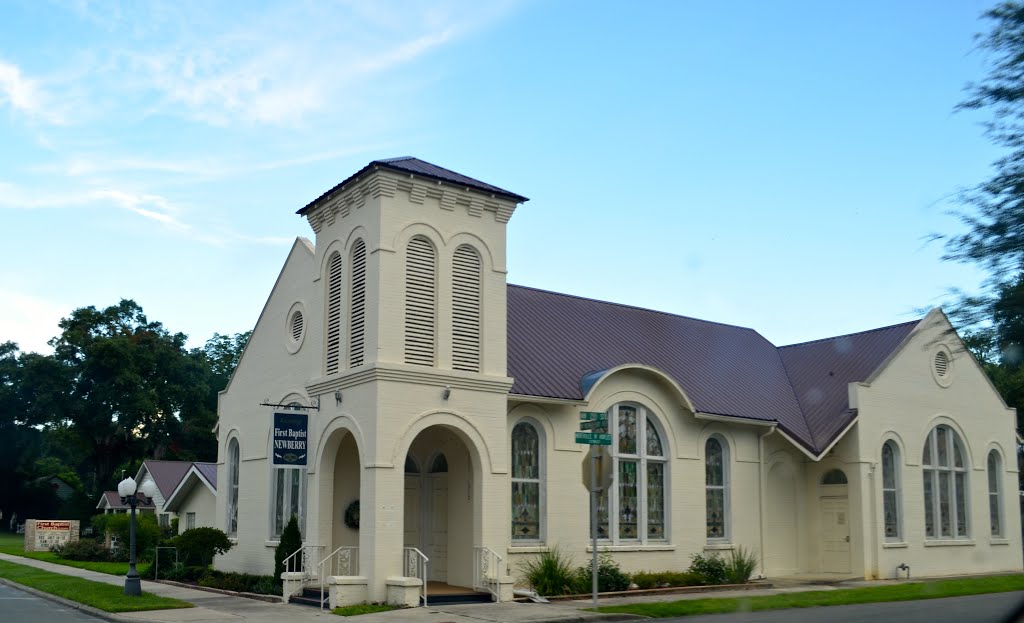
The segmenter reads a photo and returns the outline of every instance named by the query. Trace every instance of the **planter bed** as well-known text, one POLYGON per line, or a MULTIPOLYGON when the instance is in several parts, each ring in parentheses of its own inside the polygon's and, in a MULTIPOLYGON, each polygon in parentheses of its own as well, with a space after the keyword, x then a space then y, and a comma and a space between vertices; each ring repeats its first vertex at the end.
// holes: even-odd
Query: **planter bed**
MULTIPOLYGON (((772 583, 759 581, 742 584, 710 585, 673 587, 627 590, 623 591, 599 592, 597 597, 604 598, 672 594, 682 594, 712 592, 731 590, 752 590, 769 589, 773 587, 772 583)), ((592 592, 583 594, 569 595, 545 596, 550 601, 583 600, 592 598, 592 592)), ((525 597, 517 597, 514 601, 530 601, 525 597)))

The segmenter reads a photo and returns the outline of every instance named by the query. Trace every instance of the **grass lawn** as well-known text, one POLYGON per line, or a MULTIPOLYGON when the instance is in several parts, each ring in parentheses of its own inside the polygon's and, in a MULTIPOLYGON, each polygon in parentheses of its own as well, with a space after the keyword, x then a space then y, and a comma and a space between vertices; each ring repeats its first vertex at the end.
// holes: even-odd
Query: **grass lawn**
POLYGON ((708 598, 670 602, 598 607, 595 611, 635 614, 658 618, 750 611, 916 600, 1024 590, 1024 575, 1013 575, 929 581, 826 591, 818 591, 735 598, 708 598))
MULTIPOLYGON (((0 533, 0 553, 25 557, 52 563, 100 572, 112 575, 126 575, 128 570, 128 562, 97 562, 75 561, 62 559, 49 552, 25 552, 23 548, 24 542, 24 535, 6 533, 0 533)), ((149 564, 137 564, 137 571, 143 576, 149 564)))
POLYGON ((63 575, 0 560, 0 577, 27 586, 108 612, 126 612, 183 608, 193 607, 191 603, 144 593, 141 597, 131 597, 123 594, 123 586, 106 584, 63 575))
POLYGON ((399 606, 388 605, 384 604, 362 604, 335 608, 332 611, 333 614, 343 616, 353 616, 374 613, 391 611, 399 608, 399 606))

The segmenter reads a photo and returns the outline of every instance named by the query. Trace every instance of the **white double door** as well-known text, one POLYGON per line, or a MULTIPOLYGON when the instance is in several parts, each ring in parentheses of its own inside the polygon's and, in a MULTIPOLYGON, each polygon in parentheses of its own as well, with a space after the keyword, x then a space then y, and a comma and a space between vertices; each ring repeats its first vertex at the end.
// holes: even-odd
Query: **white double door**
POLYGON ((429 558, 428 569, 428 579, 434 581, 447 582, 448 519, 448 473, 434 473, 422 475, 405 475, 404 528, 404 547, 417 547, 429 558))

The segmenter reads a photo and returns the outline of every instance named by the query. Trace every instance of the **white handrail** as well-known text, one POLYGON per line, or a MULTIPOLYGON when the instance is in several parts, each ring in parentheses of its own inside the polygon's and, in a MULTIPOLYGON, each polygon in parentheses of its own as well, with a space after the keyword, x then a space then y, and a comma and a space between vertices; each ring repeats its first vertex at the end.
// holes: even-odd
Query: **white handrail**
POLYGON ((500 603, 500 585, 502 556, 487 546, 475 546, 474 567, 474 589, 490 592, 494 598, 495 602, 500 603), (493 579, 487 573, 493 569, 493 579))
POLYGON ((325 547, 321 545, 303 545, 298 549, 283 560, 284 572, 300 572, 304 574, 304 579, 311 579, 312 560, 318 560, 318 556, 325 547))
POLYGON ((325 575, 324 563, 329 560, 334 559, 332 563, 332 571, 340 571, 343 564, 347 573, 343 574, 339 573, 333 573, 330 575, 357 575, 358 569, 358 558, 359 548, 356 546, 340 546, 317 564, 318 568, 320 581, 321 601, 321 610, 324 609, 324 600, 325 575), (356 573, 352 573, 354 568, 356 573))
POLYGON ((414 547, 404 547, 405 559, 403 567, 408 577, 416 577, 422 580, 423 594, 423 606, 427 606, 427 566, 429 559, 418 549, 414 547))

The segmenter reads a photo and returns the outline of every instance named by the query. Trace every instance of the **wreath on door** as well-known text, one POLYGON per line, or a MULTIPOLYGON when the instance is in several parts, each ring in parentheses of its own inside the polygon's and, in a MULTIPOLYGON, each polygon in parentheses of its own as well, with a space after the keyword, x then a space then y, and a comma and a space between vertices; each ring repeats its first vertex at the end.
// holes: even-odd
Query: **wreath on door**
POLYGON ((349 504, 344 513, 344 522, 346 526, 354 530, 359 530, 360 514, 360 503, 358 499, 349 504))

